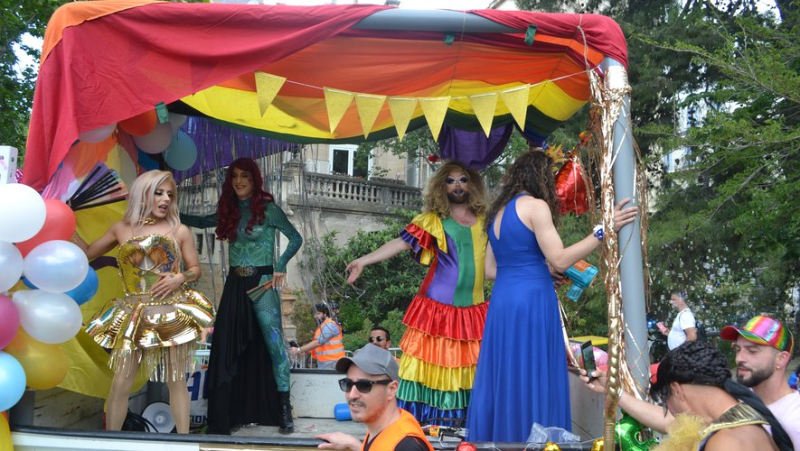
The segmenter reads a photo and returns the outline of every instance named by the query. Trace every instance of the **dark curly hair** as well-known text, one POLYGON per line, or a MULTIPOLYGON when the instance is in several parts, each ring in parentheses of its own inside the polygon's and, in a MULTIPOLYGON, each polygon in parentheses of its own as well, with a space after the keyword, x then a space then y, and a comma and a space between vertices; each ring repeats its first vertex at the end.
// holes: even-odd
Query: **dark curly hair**
POLYGON ((518 157, 514 163, 505 172, 498 195, 492 203, 486 217, 485 226, 488 234, 492 223, 499 211, 516 195, 525 191, 534 197, 545 201, 548 205, 553 218, 554 224, 558 224, 558 202, 555 190, 555 181, 552 169, 553 160, 540 148, 531 148, 528 152, 518 157))
POLYGON ((671 393, 670 384, 674 382, 683 384, 702 385, 720 388, 735 398, 751 406, 767 420, 772 428, 772 436, 779 449, 792 449, 792 442, 780 424, 761 399, 750 390, 732 379, 727 360, 720 350, 714 347, 709 342, 688 341, 668 353, 662 360, 658 367, 656 383, 651 386, 650 395, 654 400, 664 403, 671 393))
POLYGON ((240 158, 233 161, 228 168, 217 209, 217 222, 216 235, 219 240, 235 241, 237 236, 237 229, 241 214, 239 207, 239 200, 233 188, 232 177, 234 168, 249 173, 253 184, 253 192, 249 202, 251 217, 245 229, 246 233, 250 233, 255 225, 263 223, 267 204, 274 201, 274 196, 263 189, 263 179, 258 166, 255 161, 249 158, 240 158))

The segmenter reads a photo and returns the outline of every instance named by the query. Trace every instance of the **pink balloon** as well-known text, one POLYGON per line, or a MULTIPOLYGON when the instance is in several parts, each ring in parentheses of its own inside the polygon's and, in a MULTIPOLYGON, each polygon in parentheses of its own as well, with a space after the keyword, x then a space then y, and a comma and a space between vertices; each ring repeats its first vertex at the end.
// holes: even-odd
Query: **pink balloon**
POLYGON ((595 362, 598 367, 602 365, 607 365, 608 359, 608 353, 603 350, 597 347, 593 347, 593 351, 595 362))
POLYGON ((98 143, 104 141, 109 138, 117 127, 117 123, 113 123, 108 125, 84 132, 79 134, 79 139, 84 142, 91 143, 98 143))
POLYGON ((20 317, 18 309, 11 299, 3 295, 0 295, 0 349, 4 348, 9 344, 16 334, 20 323, 20 317))
POLYGON ((157 154, 162 152, 168 148, 172 140, 172 128, 169 122, 161 124, 157 124, 151 132, 143 136, 133 136, 133 140, 137 147, 146 153, 151 154, 157 154))

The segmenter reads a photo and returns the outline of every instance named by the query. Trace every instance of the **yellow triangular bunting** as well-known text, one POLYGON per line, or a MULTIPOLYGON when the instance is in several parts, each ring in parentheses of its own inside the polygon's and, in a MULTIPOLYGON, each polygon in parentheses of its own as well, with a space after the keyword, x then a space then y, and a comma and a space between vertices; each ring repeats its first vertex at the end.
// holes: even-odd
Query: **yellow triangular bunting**
POLYGON ((286 80, 287 78, 261 72, 255 72, 255 77, 258 103, 261 116, 264 116, 268 108, 274 100, 277 94, 286 80))
POLYGON ((483 130, 487 137, 489 136, 491 129, 493 120, 498 97, 497 92, 486 94, 471 96, 469 98, 473 110, 483 130))
POLYGON ((530 89, 530 85, 525 85, 523 87, 509 91, 501 92, 500 95, 503 101, 520 128, 525 129, 525 123, 530 89))
POLYGON ((335 90, 328 88, 323 88, 328 115, 331 133, 333 133, 350 105, 354 97, 353 93, 343 91, 335 90))
POLYGON ((387 96, 383 96, 360 94, 356 94, 356 104, 362 127, 365 139, 367 138, 384 103, 387 96))
POLYGON ((419 98, 419 101, 434 139, 438 141, 438 137, 448 108, 451 97, 419 98))
POLYGON ((389 107, 397 132, 399 141, 402 141, 405 133, 415 110, 417 102, 416 98, 411 98, 389 97, 388 102, 389 107))

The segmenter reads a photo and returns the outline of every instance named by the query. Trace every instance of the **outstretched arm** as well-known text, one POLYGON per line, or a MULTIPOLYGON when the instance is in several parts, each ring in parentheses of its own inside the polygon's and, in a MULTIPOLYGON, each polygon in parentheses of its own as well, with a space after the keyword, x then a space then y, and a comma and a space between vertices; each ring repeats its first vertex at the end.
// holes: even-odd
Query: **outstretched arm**
MULTIPOLYGON (((537 242, 548 261, 558 273, 562 273, 600 246, 600 242, 592 233, 577 243, 565 248, 553 222, 553 218, 548 205, 540 199, 528 198, 522 198, 522 203, 518 202, 518 208, 522 207, 520 217, 526 217, 526 223, 531 225, 536 235, 537 242)), ((614 219, 614 229, 618 231, 623 226, 634 221, 638 208, 632 207, 621 209, 631 199, 625 199, 616 205, 614 219)))
POLYGON ((411 246, 402 239, 398 237, 386 243, 376 250, 349 263, 346 268, 346 272, 349 273, 347 282, 351 284, 358 278, 363 270, 366 266, 387 260, 403 252, 411 249, 411 246))
MULTIPOLYGON (((636 396, 624 392, 620 394, 619 403, 619 407, 645 426, 662 433, 666 433, 668 426, 675 420, 671 413, 667 412, 663 408, 649 402, 637 398, 636 396)), ((581 369, 581 379, 587 387, 596 393, 605 394, 607 378, 606 373, 600 370, 596 370, 592 373, 597 377, 590 382, 585 370, 581 369)))

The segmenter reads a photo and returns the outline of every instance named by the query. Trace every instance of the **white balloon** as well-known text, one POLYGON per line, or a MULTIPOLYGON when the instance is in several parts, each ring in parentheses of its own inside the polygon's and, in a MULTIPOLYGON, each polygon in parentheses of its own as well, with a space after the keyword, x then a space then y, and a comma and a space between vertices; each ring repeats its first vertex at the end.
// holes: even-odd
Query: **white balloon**
POLYGON ((84 142, 91 143, 98 143, 108 139, 117 127, 117 123, 113 123, 108 125, 84 132, 79 134, 79 139, 84 142))
POLYGON ((169 113, 169 120, 173 133, 173 134, 177 132, 180 127, 187 121, 187 116, 185 115, 174 113, 169 113))
POLYGON ((24 260, 24 274, 30 282, 39 288, 46 291, 61 293, 72 290, 80 285, 88 272, 88 261, 84 252, 75 244, 67 241, 53 240, 41 244, 30 251, 24 260))
POLYGON ((12 244, 4 241, 0 241, 0 292, 6 291, 15 285, 19 280, 22 275, 23 267, 23 259, 19 250, 12 244))
POLYGON ((143 136, 133 136, 133 141, 137 147, 146 153, 151 154, 157 154, 162 152, 168 148, 172 140, 172 128, 169 122, 157 124, 151 132, 143 136))
POLYGON ((25 241, 36 235, 43 227, 46 217, 46 207, 43 199, 35 190, 26 185, 15 183, 0 186, 0 240, 12 243, 25 241))
POLYGON ((33 338, 43 343, 52 344, 60 344, 75 336, 82 326, 82 316, 78 304, 66 294, 47 292, 40 290, 16 291, 12 299, 20 312, 20 323, 24 330, 33 338))

